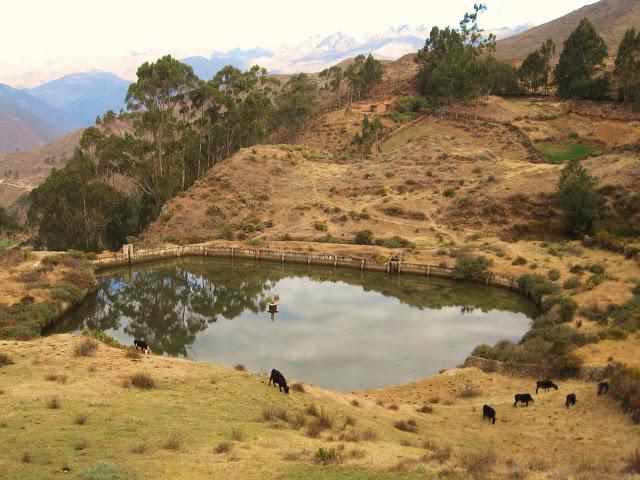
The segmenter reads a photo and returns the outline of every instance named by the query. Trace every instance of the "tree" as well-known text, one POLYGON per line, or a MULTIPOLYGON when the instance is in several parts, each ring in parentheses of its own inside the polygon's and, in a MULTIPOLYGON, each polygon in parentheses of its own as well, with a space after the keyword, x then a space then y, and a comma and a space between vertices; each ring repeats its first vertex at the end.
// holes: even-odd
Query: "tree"
POLYGON ((549 93, 549 88, 550 84, 552 67, 551 66, 551 59, 556 51, 556 44, 551 38, 547 38, 543 43, 539 50, 543 60, 544 64, 544 93, 547 94, 549 93))
POLYGON ((314 81, 310 79, 308 75, 302 73, 292 76, 289 80, 278 94, 276 101, 276 127, 281 129, 285 132, 285 136, 290 138, 298 135, 305 129, 306 123, 313 113, 313 107, 315 103, 316 85, 314 81))
POLYGON ((121 193, 95 178, 93 163, 78 149, 74 156, 62 170, 54 169, 44 182, 31 192, 28 219, 29 223, 37 228, 38 241, 53 250, 77 249, 87 251, 118 248, 126 241, 126 236, 132 232, 133 228, 130 220, 132 216, 127 198, 121 193))
POLYGON ((348 99, 348 104, 351 104, 355 98, 359 99, 366 98, 370 95, 375 84, 381 80, 383 72, 382 63, 370 54, 366 57, 362 55, 356 56, 354 60, 347 68, 345 74, 349 86, 348 99))
MULTIPOLYGON (((635 28, 627 29, 620 44, 615 62, 614 76, 617 80, 620 87, 620 94, 621 100, 627 103, 633 100, 635 95, 640 89, 640 33, 636 32, 635 28)), ((638 97, 634 99, 638 102, 638 97)))
POLYGON ((540 88, 544 86, 546 81, 545 74, 545 60, 539 50, 536 50, 526 57, 518 71, 518 75, 524 87, 527 92, 533 94, 537 93, 540 88))
POLYGON ((562 169, 557 188, 556 196, 558 205, 563 210, 565 231, 569 236, 580 237, 593 233, 596 220, 599 216, 603 200, 596 190, 597 178, 590 176, 579 160, 573 159, 562 169))
POLYGON ((566 98, 597 99, 605 98, 609 89, 609 77, 605 74, 597 76, 603 69, 604 63, 608 53, 605 42, 598 34, 594 26, 588 19, 584 18, 564 43, 563 49, 555 73, 559 96, 566 98))
POLYGON ((129 110, 143 111, 140 126, 144 131, 150 132, 153 137, 156 153, 158 176, 164 176, 164 153, 166 140, 172 135, 177 105, 186 102, 189 91, 197 85, 197 79, 191 67, 178 61, 167 55, 152 63, 146 62, 137 69, 137 81, 130 85, 125 99, 129 110))
POLYGON ((356 134, 354 138, 354 143, 361 145, 367 154, 372 153, 372 147, 375 147, 374 150, 377 154, 380 150, 380 143, 383 137, 385 130, 384 126, 378 117, 374 117, 371 121, 369 116, 365 116, 362 123, 362 129, 361 134, 356 134))
POLYGON ((341 88, 345 77, 345 73, 340 66, 335 65, 320 72, 319 76, 325 83, 322 89, 327 89, 336 95, 336 108, 340 108, 342 104, 341 93, 341 88))
POLYGON ((492 79, 487 76, 487 56, 495 49, 495 36, 492 34, 485 38, 478 24, 478 16, 487 9, 484 4, 475 4, 473 12, 465 14, 458 29, 447 27, 441 30, 438 26, 433 27, 424 47, 417 53, 416 60, 420 65, 418 76, 418 84, 423 95, 433 97, 434 101, 441 103, 451 103, 457 100, 472 100, 490 92, 493 85, 492 79))

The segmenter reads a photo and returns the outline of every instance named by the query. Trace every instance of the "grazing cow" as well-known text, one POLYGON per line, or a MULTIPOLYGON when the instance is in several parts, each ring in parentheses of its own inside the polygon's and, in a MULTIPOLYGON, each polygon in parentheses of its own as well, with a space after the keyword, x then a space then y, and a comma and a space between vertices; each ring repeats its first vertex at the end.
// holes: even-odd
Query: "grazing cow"
POLYGON ((148 354, 149 348, 146 342, 142 340, 137 340, 137 339, 133 342, 136 349, 140 349, 144 354, 148 354))
POLYGON ((558 390, 558 386, 550 380, 546 379, 547 380, 540 380, 536 382, 536 394, 538 394, 538 389, 543 389, 548 392, 551 388, 558 390))
POLYGON ((269 387, 273 381, 274 386, 279 385, 279 392, 284 388, 285 393, 288 394, 289 392, 289 388, 285 379, 282 373, 276 369, 272 369, 269 381, 269 387))
POLYGON ((534 400, 530 394, 526 393, 524 394, 517 394, 515 395, 514 408, 516 407, 518 403, 524 403, 528 408, 528 404, 534 402, 534 400))
POLYGON ((489 418, 489 422, 490 420, 494 425, 496 421, 496 411, 490 406, 485 404, 483 407, 483 422, 485 418, 489 418))
POLYGON ((576 395, 573 393, 566 395, 566 400, 565 405, 567 409, 571 406, 575 406, 576 402, 576 395))
POLYGON ((598 390, 597 395, 600 395, 607 394, 609 390, 609 383, 607 382, 600 382, 598 385, 598 390))

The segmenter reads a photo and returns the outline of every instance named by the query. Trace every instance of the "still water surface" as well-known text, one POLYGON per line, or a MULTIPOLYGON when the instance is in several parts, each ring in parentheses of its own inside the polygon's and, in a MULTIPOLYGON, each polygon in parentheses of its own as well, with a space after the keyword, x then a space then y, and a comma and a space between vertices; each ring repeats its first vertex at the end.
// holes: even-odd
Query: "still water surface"
POLYGON ((66 316, 50 333, 76 331, 87 327, 106 331, 123 343, 130 344, 134 338, 145 339, 155 353, 229 365, 242 363, 251 371, 260 372, 278 368, 288 377, 334 389, 353 390, 405 383, 459 365, 479 342, 493 343, 502 339, 519 340, 529 327, 529 319, 536 314, 536 307, 525 298, 512 292, 476 284, 408 275, 388 276, 382 273, 243 260, 201 258, 193 257, 114 269, 102 273, 98 278, 99 290, 66 316), (266 305, 275 296, 279 302, 279 311, 272 320, 266 305))

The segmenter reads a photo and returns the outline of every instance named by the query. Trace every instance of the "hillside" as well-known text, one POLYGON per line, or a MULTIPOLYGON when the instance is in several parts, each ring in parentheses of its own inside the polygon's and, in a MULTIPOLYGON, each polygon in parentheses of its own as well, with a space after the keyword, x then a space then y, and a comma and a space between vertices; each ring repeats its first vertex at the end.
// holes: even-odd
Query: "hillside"
POLYGON ((511 62, 520 62, 530 53, 536 49, 548 38, 552 38, 557 45, 556 58, 560 53, 564 42, 571 32, 579 23, 585 17, 592 21, 599 33, 604 38, 609 50, 609 63, 613 63, 620 42, 626 29, 633 27, 640 28, 640 0, 602 0, 583 7, 557 19, 527 30, 514 36, 498 41, 496 51, 497 56, 511 62))
POLYGON ((0 84, 0 154, 9 152, 22 151, 27 151, 41 146, 64 134, 64 125, 67 119, 64 113, 34 97, 6 85, 0 84))
POLYGON ((512 408, 513 392, 532 391, 532 380, 481 372, 474 368, 456 369, 406 385, 353 393, 330 392, 308 384, 285 395, 267 384, 267 376, 224 367, 152 355, 143 357, 101 344, 87 356, 74 356, 74 350, 83 340, 73 335, 57 335, 28 342, 0 341, 0 348, 14 363, 0 367, 3 383, 0 392, 0 470, 6 478, 52 478, 65 471, 78 478, 228 479, 415 480, 490 478, 520 479, 595 478, 603 480, 619 479, 637 442, 637 430, 608 396, 597 397, 593 383, 573 380, 560 383, 561 391, 537 394, 533 407, 512 408), (140 389, 131 384, 131 375, 144 372, 156 383, 154 388, 140 389), (495 426, 482 420, 481 408, 486 401, 499 412, 495 426), (568 412, 564 406, 564 392, 576 392, 580 403, 568 412))

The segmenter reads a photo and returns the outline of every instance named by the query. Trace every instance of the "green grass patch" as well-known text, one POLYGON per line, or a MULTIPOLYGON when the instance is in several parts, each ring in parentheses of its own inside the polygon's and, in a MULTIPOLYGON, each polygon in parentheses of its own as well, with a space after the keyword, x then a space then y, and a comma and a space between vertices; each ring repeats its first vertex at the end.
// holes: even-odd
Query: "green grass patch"
POLYGON ((548 159, 549 162, 555 164, 560 164, 573 159, 582 159, 587 157, 596 151, 596 149, 581 143, 566 144, 542 142, 537 144, 536 145, 548 159))

